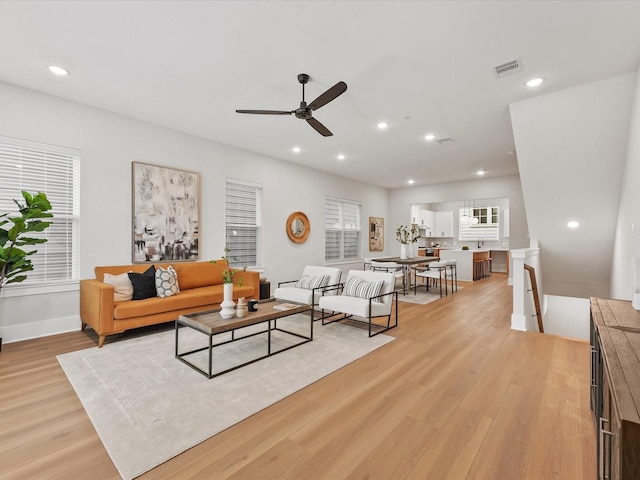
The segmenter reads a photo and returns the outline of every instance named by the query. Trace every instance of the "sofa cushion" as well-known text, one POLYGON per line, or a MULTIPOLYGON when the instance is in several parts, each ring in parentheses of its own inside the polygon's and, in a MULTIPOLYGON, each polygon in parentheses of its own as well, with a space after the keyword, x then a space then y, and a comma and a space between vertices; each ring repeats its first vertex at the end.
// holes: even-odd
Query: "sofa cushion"
MULTIPOLYGON (((113 318, 117 320, 122 320, 137 317, 202 306, 211 305, 211 308, 219 308, 219 304, 223 301, 223 284, 189 289, 183 289, 177 294, 167 298, 163 298, 155 297, 137 301, 122 302, 115 305, 113 318)), ((243 286, 245 287, 234 286, 233 293, 233 298, 236 299, 242 297, 252 297, 254 290, 254 286, 243 286)))
POLYGON ((133 295, 132 300, 141 300, 157 296, 155 284, 155 268, 152 264, 144 273, 129 272, 128 275, 133 286, 133 295))
POLYGON ((155 273, 155 286, 158 297, 163 298, 169 297, 180 292, 180 290, 176 272, 173 266, 169 265, 166 269, 159 266, 155 273))
POLYGON ((131 300, 134 292, 133 286, 127 272, 119 275, 113 275, 106 273, 104 275, 104 283, 109 284, 114 286, 114 301, 126 301, 131 300))
POLYGON ((209 262, 182 262, 174 264, 181 290, 187 290, 193 288, 215 285, 223 283, 222 276, 223 269, 226 268, 226 263, 222 260, 218 260, 216 264, 209 262))

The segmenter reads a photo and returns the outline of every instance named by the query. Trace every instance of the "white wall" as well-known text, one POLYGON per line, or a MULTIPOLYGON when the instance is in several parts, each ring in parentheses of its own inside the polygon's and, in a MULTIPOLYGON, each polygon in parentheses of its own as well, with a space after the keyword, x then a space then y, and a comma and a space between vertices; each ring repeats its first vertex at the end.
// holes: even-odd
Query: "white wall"
MULTIPOLYGON (((395 232, 395 228, 402 224, 406 225, 410 217, 410 205, 415 204, 426 204, 448 202, 455 202, 474 199, 503 198, 509 198, 510 220, 510 235, 509 242, 510 248, 521 248, 529 246, 527 227, 527 222, 519 176, 493 177, 443 184, 420 186, 414 186, 391 190, 389 206, 389 220, 384 219, 387 231, 395 232)), ((394 236, 387 236, 386 241, 391 241, 392 245, 385 244, 387 249, 391 248, 391 254, 398 255, 400 247, 394 236)))
POLYGON ((511 104, 511 115, 520 173, 531 237, 538 239, 541 250, 542 267, 545 278, 545 294, 574 297, 609 296, 615 231, 628 141, 630 115, 637 75, 632 73, 511 104), (580 221, 580 228, 572 231, 566 225, 569 220, 580 221))
POLYGON ((640 256, 640 75, 636 76, 635 95, 632 102, 632 117, 630 123, 628 148, 615 235, 612 273, 611 278, 611 298, 630 300, 632 296, 632 283, 633 279, 632 264, 632 259, 640 256))
MULTIPOLYGON (((297 279, 305 264, 324 264, 324 200, 327 195, 362 202, 363 235, 362 250, 364 256, 368 253, 367 222, 369 216, 388 217, 388 191, 383 189, 280 161, 90 107, 0 82, 0 135, 75 148, 81 150, 81 212, 80 245, 81 278, 92 278, 95 265, 131 264, 131 161, 137 161, 198 171, 201 175, 201 195, 200 260, 206 260, 221 257, 225 244, 225 179, 231 177, 263 184, 264 257, 265 275, 274 285, 279 281, 297 279), (304 211, 310 219, 311 235, 305 244, 297 245, 289 241, 285 231, 285 221, 292 211, 304 211)), ((5 342, 80 328, 78 291, 62 293, 11 297, 0 298, 0 327, 5 342)), ((387 235, 386 246, 392 241, 387 235)))

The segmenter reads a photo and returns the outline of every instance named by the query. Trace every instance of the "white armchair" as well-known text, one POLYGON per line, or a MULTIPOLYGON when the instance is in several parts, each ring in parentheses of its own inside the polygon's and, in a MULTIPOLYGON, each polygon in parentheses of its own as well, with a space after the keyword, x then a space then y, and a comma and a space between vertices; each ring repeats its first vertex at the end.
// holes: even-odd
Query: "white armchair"
POLYGON ((379 334, 397 326, 398 318, 398 309, 397 302, 398 294, 395 288, 395 274, 385 272, 350 270, 346 282, 333 288, 341 294, 335 295, 325 295, 320 298, 319 305, 322 312, 323 325, 352 317, 356 320, 368 323, 369 337, 379 334), (387 317, 384 323, 374 322, 375 318, 387 317), (340 314, 339 318, 329 321, 327 319, 340 314), (330 310, 334 315, 325 313, 330 310), (392 316, 396 317, 392 324, 392 316))
MULTIPOLYGON (((339 284, 342 271, 338 268, 315 266, 305 266, 303 270, 302 277, 298 280, 279 282, 273 296, 279 300, 294 302, 313 305, 317 305, 318 299, 324 295, 324 288, 339 284)), ((335 294, 335 290, 331 290, 330 294, 335 294)))

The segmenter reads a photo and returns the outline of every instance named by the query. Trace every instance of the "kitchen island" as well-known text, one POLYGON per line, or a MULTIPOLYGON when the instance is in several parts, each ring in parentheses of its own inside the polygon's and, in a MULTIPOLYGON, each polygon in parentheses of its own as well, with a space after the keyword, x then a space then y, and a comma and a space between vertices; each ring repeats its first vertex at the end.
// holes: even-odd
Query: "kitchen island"
POLYGON ((457 260, 457 276, 459 281, 474 281, 473 269, 474 265, 474 260, 491 258, 490 250, 486 249, 471 249, 467 250, 457 249, 441 249, 439 255, 441 260, 457 260))

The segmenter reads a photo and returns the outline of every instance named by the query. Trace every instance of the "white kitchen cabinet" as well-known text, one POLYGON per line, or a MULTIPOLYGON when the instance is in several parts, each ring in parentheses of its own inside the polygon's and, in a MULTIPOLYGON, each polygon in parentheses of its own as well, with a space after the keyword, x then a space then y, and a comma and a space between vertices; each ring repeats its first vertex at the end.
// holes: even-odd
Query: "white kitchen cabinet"
POLYGON ((410 223, 411 224, 420 224, 420 208, 416 205, 411 205, 410 218, 411 218, 410 223))
POLYGON ((432 236, 439 237, 453 237, 453 211, 436 211, 435 214, 435 227, 432 233, 432 236))
POLYGON ((435 212, 428 210, 424 209, 420 211, 421 215, 420 218, 421 222, 420 225, 424 227, 428 231, 428 235, 432 236, 435 226, 435 212))

